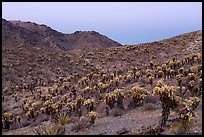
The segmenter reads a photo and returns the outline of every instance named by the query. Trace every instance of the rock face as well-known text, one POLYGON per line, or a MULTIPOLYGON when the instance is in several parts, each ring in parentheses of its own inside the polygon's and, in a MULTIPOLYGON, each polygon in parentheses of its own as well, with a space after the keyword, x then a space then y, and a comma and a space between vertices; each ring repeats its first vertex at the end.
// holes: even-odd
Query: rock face
POLYGON ((65 51, 72 50, 90 50, 98 48, 107 48, 112 47, 123 46, 120 44, 110 39, 109 38, 94 31, 76 31, 75 33, 69 34, 64 34, 56 31, 49 27, 45 25, 41 25, 34 23, 30 22, 14 21, 8 21, 4 19, 2 19, 2 45, 5 46, 14 46, 27 45, 41 47, 50 48, 58 48, 65 51))

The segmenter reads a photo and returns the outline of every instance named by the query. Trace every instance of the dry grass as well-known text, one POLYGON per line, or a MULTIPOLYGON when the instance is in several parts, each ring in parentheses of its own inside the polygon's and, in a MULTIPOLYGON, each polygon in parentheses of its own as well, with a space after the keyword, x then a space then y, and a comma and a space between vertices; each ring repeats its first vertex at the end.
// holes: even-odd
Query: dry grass
POLYGON ((65 132, 65 127, 58 125, 56 125, 51 128, 43 129, 42 131, 36 130, 34 131, 35 135, 63 135, 65 132))
POLYGON ((58 118, 57 120, 59 124, 60 123, 62 125, 68 124, 72 122, 72 120, 69 116, 65 114, 61 114, 58 118))

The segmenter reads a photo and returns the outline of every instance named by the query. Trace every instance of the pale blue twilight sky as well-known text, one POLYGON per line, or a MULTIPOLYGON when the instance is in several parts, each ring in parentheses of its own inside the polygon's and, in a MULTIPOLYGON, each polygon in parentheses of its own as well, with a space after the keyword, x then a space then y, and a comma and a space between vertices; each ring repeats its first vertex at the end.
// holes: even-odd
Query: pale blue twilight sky
POLYGON ((166 38, 172 37, 180 34, 203 29, 202 28, 202 2, 134 2, 2 2, 2 18, 9 20, 18 20, 35 22, 39 24, 45 24, 56 30, 60 32, 67 33, 72 33, 76 31, 89 31, 93 30, 105 35, 114 40, 122 44, 135 44, 154 41, 160 40, 166 38))

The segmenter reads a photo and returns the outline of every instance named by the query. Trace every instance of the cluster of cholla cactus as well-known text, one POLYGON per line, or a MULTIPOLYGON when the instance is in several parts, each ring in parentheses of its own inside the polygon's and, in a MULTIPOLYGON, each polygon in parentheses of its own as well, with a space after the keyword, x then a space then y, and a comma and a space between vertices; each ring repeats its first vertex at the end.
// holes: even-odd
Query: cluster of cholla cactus
POLYGON ((94 109, 95 100, 93 99, 88 99, 84 101, 84 106, 86 107, 87 111, 87 113, 93 111, 94 109))
POLYGON ((136 86, 132 88, 131 91, 131 95, 133 100, 134 106, 136 106, 143 102, 144 99, 147 94, 147 90, 146 89, 141 87, 136 86))
POLYGON ((92 112, 88 112, 87 115, 88 116, 90 120, 90 124, 94 124, 95 122, 96 117, 97 119, 98 113, 97 112, 91 111, 92 112))
POLYGON ((35 121, 34 108, 30 107, 32 108, 29 108, 26 114, 26 116, 29 118, 27 119, 33 118, 35 121))
MULTIPOLYGON (((179 85, 177 91, 175 86, 168 86, 163 81, 159 81, 153 90, 153 93, 159 95, 162 106, 162 111, 161 124, 163 127, 166 123, 171 110, 181 105, 181 109, 179 111, 179 118, 184 121, 190 121, 194 116, 194 112, 199 103, 199 99, 195 97, 182 101, 181 97, 184 98, 188 98, 188 93, 195 91, 195 89, 199 89, 200 92, 202 88, 202 54, 198 53, 189 56, 179 62, 175 57, 163 63, 156 64, 156 62, 151 61, 140 68, 137 68, 130 59, 130 53, 127 58, 123 58, 123 60, 128 62, 127 68, 123 63, 120 68, 115 65, 107 69, 102 66, 94 68, 90 61, 82 61, 82 63, 69 59, 69 63, 77 66, 84 65, 89 65, 91 72, 77 74, 77 70, 68 76, 66 77, 61 73, 62 69, 57 67, 58 74, 56 79, 48 80, 48 86, 45 84, 44 80, 28 83, 19 84, 19 83, 12 84, 11 88, 7 87, 3 89, 3 94, 7 96, 7 92, 12 88, 13 97, 15 102, 19 101, 22 94, 26 93, 23 100, 21 107, 23 110, 23 115, 27 115, 28 120, 35 119, 39 112, 58 118, 62 123, 69 119, 74 113, 81 117, 85 109, 87 115, 90 119, 90 123, 93 124, 98 114, 95 111, 98 104, 98 99, 103 99, 105 100, 106 106, 106 114, 109 115, 109 110, 114 108, 116 106, 121 109, 125 109, 123 103, 126 96, 122 89, 116 89, 125 86, 125 89, 131 85, 124 85, 135 81, 134 85, 139 84, 150 84, 154 86, 158 79, 171 80, 167 82, 173 81, 175 77, 179 85), (33 94, 34 98, 30 99, 31 94, 27 94, 30 90, 33 94), (65 115, 61 115, 64 110, 66 111, 65 115), (195 62, 195 67, 191 64, 195 62), (36 104, 36 102, 40 102, 40 104, 36 104), (48 87, 48 94, 46 92, 48 87), (186 68, 191 65, 192 67, 186 68), (182 94, 177 94, 176 90, 177 92, 182 94)), ((133 101, 134 107, 141 105, 149 92, 144 88, 138 85, 132 88, 130 92, 128 93, 133 101)), ((21 118, 25 117, 16 116, 16 117, 11 114, 3 113, 2 120, 4 128, 9 128, 10 124, 14 121, 18 123, 22 123, 21 118)), ((117 48, 111 54, 117 54, 117 48)), ((94 57, 93 54, 85 51, 90 56, 94 57)), ((106 62, 100 59, 100 63, 105 64, 106 62)), ((66 68, 67 71, 71 72, 70 68, 66 68)), ((87 58, 85 53, 83 58, 87 58)), ((98 53, 103 54, 100 50, 98 53)))
POLYGON ((2 125, 4 129, 10 129, 10 125, 14 122, 14 117, 13 113, 10 113, 6 112, 2 114, 2 125))
POLYGON ((28 119, 29 121, 31 118, 35 120, 35 114, 37 114, 38 116, 36 109, 39 105, 39 104, 34 103, 36 102, 32 102, 27 100, 29 99, 25 98, 24 97, 23 102, 21 106, 23 109, 23 111, 28 119))
POLYGON ((47 102, 44 102, 43 106, 40 110, 42 114, 43 113, 50 115, 54 117, 56 117, 58 112, 59 112, 59 107, 58 109, 59 106, 55 103, 54 103, 49 100, 45 101, 47 102))
POLYGON ((2 115, 2 125, 3 129, 5 129, 9 130, 11 125, 11 124, 18 123, 20 124, 21 122, 21 117, 17 115, 16 117, 12 112, 4 112, 2 115))
POLYGON ((162 81, 158 81, 157 86, 156 84, 156 88, 155 86, 153 90, 153 95, 155 95, 155 94, 160 96, 160 100, 162 104, 162 113, 161 122, 161 126, 164 126, 166 123, 168 119, 169 113, 170 115, 170 110, 175 108, 178 104, 179 102, 177 101, 179 101, 174 94, 176 90, 174 86, 169 86, 163 83, 165 82, 162 81))

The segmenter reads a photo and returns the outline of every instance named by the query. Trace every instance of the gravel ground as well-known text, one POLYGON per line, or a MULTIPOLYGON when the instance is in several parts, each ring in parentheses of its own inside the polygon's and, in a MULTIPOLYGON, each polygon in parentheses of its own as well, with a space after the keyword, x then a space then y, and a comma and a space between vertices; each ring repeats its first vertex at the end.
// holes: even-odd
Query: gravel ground
POLYGON ((124 114, 121 116, 116 117, 112 116, 105 117, 103 118, 97 119, 94 125, 95 126, 89 127, 91 128, 83 129, 82 131, 74 132, 70 132, 71 126, 70 124, 67 128, 66 126, 66 134, 83 135, 85 134, 90 135, 97 135, 101 134, 108 135, 113 135, 117 134, 116 130, 121 130, 122 128, 126 128, 127 130, 131 132, 132 130, 136 128, 140 128, 141 126, 146 127, 150 125, 157 124, 158 124, 160 116, 161 110, 146 111, 142 110, 142 107, 136 109, 134 109, 125 114, 124 114))

